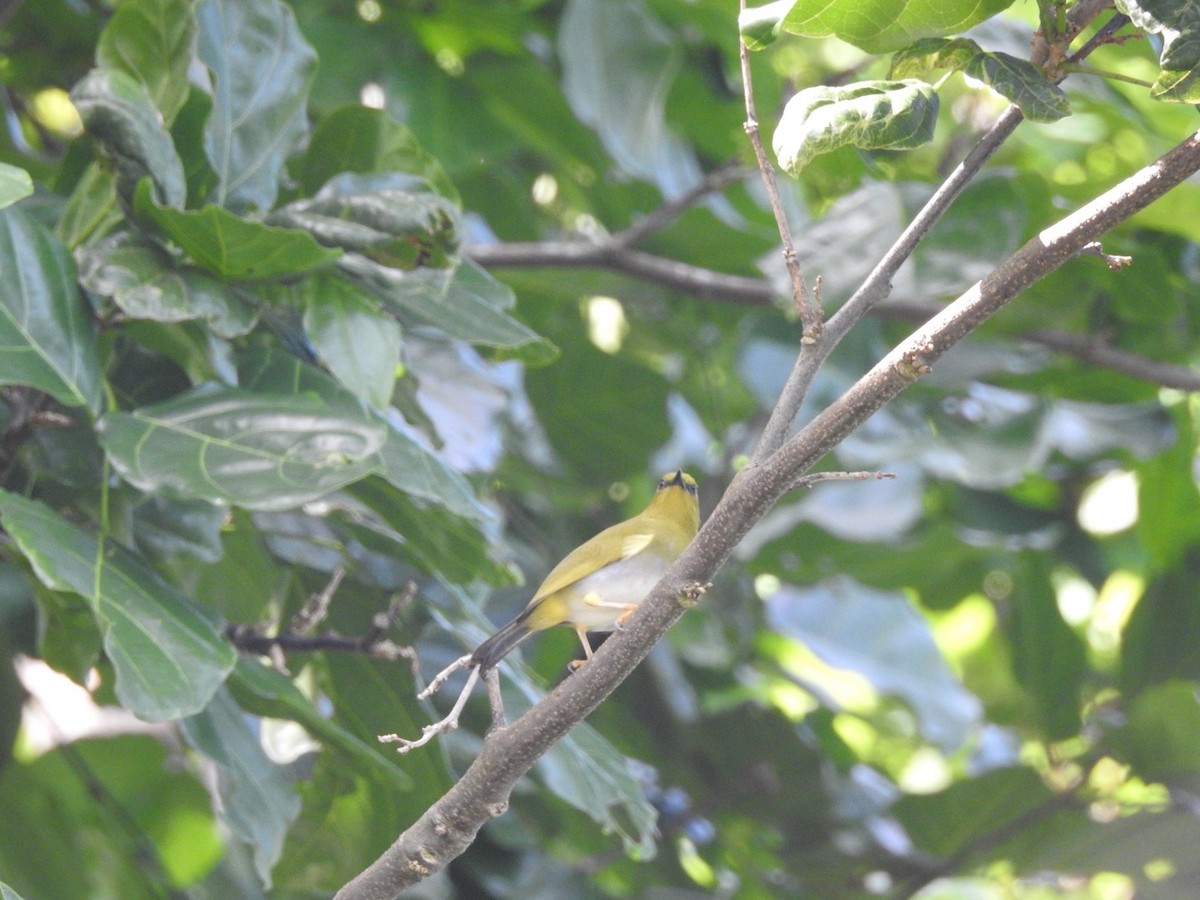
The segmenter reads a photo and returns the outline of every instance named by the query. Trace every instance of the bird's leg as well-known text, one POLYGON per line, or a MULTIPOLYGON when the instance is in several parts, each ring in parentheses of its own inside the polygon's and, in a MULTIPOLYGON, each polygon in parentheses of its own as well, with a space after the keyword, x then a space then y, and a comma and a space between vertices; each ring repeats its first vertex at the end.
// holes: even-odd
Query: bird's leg
MULTIPOLYGON (((592 658, 593 652, 590 643, 587 638, 586 629, 580 626, 576 626, 575 630, 584 649, 585 655, 585 660, 574 660, 569 664, 569 668, 572 672, 576 671, 592 658)), ((589 595, 590 598, 596 595, 589 595)))
POLYGON ((615 621, 616 630, 621 630, 625 622, 632 613, 637 608, 637 604, 619 603, 613 603, 605 601, 597 594, 593 592, 586 595, 583 600, 586 605, 595 608, 617 609, 622 611, 615 621))

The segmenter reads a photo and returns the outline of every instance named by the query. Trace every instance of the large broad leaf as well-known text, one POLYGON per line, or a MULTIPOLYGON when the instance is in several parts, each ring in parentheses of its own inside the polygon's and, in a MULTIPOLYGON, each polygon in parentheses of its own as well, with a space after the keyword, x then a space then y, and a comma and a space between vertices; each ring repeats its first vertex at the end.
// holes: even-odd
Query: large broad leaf
POLYGON ((33 193, 33 186, 30 174, 25 170, 6 163, 0 163, 0 210, 33 193))
POLYGON ((161 205, 154 201, 148 183, 138 184, 134 203, 137 214, 153 223, 168 237, 180 246, 197 264, 223 279, 234 280, 271 279, 297 275, 341 257, 341 250, 321 247, 306 230, 275 227, 242 218, 221 207, 208 205, 199 210, 180 210, 161 205))
POLYGON ((921 81, 909 79, 900 81, 867 81, 844 86, 820 86, 800 91, 788 101, 773 137, 773 148, 782 168, 795 177, 816 156, 849 145, 864 149, 910 149, 931 141, 938 111, 938 98, 932 87, 921 81))
POLYGON ((287 832, 300 809, 300 801, 295 788, 283 767, 272 762, 266 755, 257 737, 248 726, 245 716, 226 690, 221 690, 203 711, 181 722, 180 729, 189 744, 218 765, 217 789, 222 817, 235 835, 253 847, 256 870, 265 885, 270 886, 272 869, 279 858, 287 832))
POLYGON ((171 207, 182 207, 186 198, 186 187, 182 163, 163 122, 162 116, 143 84, 122 70, 97 69, 88 74, 71 90, 71 98, 88 132, 99 144, 116 169, 118 195, 131 204, 137 183, 148 176, 153 183, 157 200, 171 207))
POLYGON ((130 318, 169 322, 204 319, 219 337, 232 338, 248 333, 257 321, 258 313, 245 299, 226 284, 198 269, 178 265, 172 257, 158 246, 138 239, 128 233, 121 233, 82 248, 77 254, 80 268, 80 282, 94 294, 110 298, 130 318))
POLYGON ((111 412, 98 423, 101 442, 120 474, 141 489, 265 510, 289 509, 320 497, 373 471, 386 435, 384 427, 364 413, 331 406, 313 395, 274 395, 229 388, 202 389, 129 413, 111 412))
POLYGON ((96 54, 98 64, 102 67, 124 72, 142 83, 168 126, 182 107, 188 92, 188 68, 192 60, 194 37, 194 22, 188 0, 127 0, 117 7, 100 37, 96 54))
POLYGON ((88 534, 38 502, 5 492, 0 493, 0 520, 43 583, 52 589, 75 592, 89 601, 103 634, 105 650, 116 672, 116 694, 123 704, 142 718, 153 721, 169 720, 195 713, 207 704, 235 663, 235 651, 220 635, 214 623, 138 558, 113 541, 88 534))
POLYGON ((981 702, 962 686, 950 670, 934 642, 927 622, 900 591, 876 591, 840 576, 812 588, 785 587, 768 598, 766 612, 772 629, 802 642, 828 665, 860 672, 882 693, 902 698, 913 709, 925 737, 948 753, 958 749, 982 716, 981 702))
POLYGON ((466 260, 455 270, 420 268, 406 273, 388 269, 363 257, 351 254, 339 261, 340 267, 383 301, 386 307, 404 323, 433 326, 450 336, 476 344, 495 348, 501 355, 514 357, 532 365, 544 364, 555 358, 557 352, 551 344, 505 312, 512 305, 513 296, 510 290, 472 262, 466 260))
POLYGON ((796 0, 788 10, 777 10, 783 15, 780 27, 785 32, 812 37, 836 36, 871 53, 881 53, 895 50, 923 37, 941 36, 961 32, 1009 7, 1014 0, 947 0, 935 3, 914 2, 910 0, 796 0))
MULTIPOLYGON (((479 520, 490 518, 490 513, 479 503, 467 481, 438 457, 393 423, 388 426, 387 441, 376 456, 384 479, 408 494, 434 503, 459 516, 479 520)), ((249 352, 238 359, 239 378, 245 388, 261 392, 305 392, 320 397, 333 408, 357 410, 359 406, 352 394, 320 370, 288 354, 268 350, 249 352)))
POLYGON ((357 104, 340 108, 322 119, 314 131, 305 156, 301 178, 306 192, 313 196, 332 178, 344 172, 367 174, 387 172, 403 172, 420 176, 434 186, 441 195, 457 202, 458 194, 439 162, 421 147, 407 126, 397 122, 384 111, 357 104))
POLYGON ((341 276, 321 273, 305 281, 298 289, 303 293, 305 302, 304 327, 320 358, 346 388, 376 408, 383 409, 389 405, 402 350, 402 335, 399 323, 381 310, 379 301, 341 276))
POLYGON ((0 383, 29 385, 49 393, 65 405, 99 409, 101 385, 94 329, 76 282, 72 260, 63 245, 40 225, 17 208, 0 211, 0 383))
POLYGON ((274 206, 283 164, 307 133, 306 111, 309 86, 315 73, 316 55, 300 32, 292 10, 279 0, 202 0, 195 15, 199 27, 197 54, 211 72, 215 83, 213 107, 204 134, 204 147, 218 179, 214 202, 238 211, 256 207, 264 212, 274 206))

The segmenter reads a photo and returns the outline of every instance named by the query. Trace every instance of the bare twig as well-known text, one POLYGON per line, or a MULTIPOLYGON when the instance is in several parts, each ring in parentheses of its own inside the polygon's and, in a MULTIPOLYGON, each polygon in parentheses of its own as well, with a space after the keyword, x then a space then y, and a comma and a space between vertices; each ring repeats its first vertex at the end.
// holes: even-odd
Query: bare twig
MULTIPOLYGON (((780 196, 774 170, 765 152, 758 123, 747 43, 743 40, 738 43, 747 117, 744 127, 754 151, 768 199, 782 243, 782 254, 789 277, 793 299, 800 317, 805 346, 815 344, 821 336, 823 312, 810 295, 803 277, 792 241, 790 228, 780 196)), ((745 12, 745 0, 739 0, 740 11, 745 12)), ((802 347, 801 356, 807 356, 802 347)))
POLYGON ((727 274, 641 251, 612 240, 598 241, 570 241, 469 245, 462 248, 465 255, 485 268, 601 268, 633 276, 705 300, 718 300, 748 305, 766 305, 776 296, 770 284, 763 278, 727 274))
MULTIPOLYGON (((378 739, 383 743, 398 743, 397 752, 403 754, 424 745, 436 737, 457 729, 461 713, 472 691, 480 676, 478 667, 469 667, 468 679, 450 712, 442 719, 423 727, 421 737, 413 740, 406 739, 395 733, 380 735, 378 739)), ((457 660, 444 670, 419 696, 423 698, 428 696, 439 687, 449 675, 470 660, 470 654, 457 660)))
POLYGON ((322 590, 313 593, 292 618, 288 631, 293 635, 308 635, 326 618, 334 595, 344 578, 345 572, 344 568, 339 566, 333 571, 327 584, 322 590))
POLYGON ((415 667, 417 660, 412 648, 395 643, 386 637, 399 615, 415 596, 418 586, 412 581, 390 601, 387 610, 374 615, 370 628, 362 636, 344 636, 332 631, 316 634, 307 633, 327 615, 330 600, 342 578, 341 569, 335 571, 326 587, 311 597, 293 619, 290 629, 274 635, 265 634, 259 625, 229 624, 225 630, 226 638, 241 651, 270 657, 277 668, 286 673, 285 652, 343 651, 364 654, 373 658, 391 661, 401 658, 409 659, 415 667))

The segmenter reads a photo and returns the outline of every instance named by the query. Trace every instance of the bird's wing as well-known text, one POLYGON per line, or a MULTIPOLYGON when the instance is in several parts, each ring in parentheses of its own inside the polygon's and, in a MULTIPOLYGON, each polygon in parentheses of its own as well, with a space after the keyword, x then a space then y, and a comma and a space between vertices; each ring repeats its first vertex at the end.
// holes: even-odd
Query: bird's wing
POLYGON ((543 598, 572 584, 581 578, 615 562, 637 554, 646 549, 654 541, 654 533, 640 530, 624 535, 609 534, 621 526, 611 526, 578 547, 566 556, 546 577, 530 602, 531 607, 543 598))

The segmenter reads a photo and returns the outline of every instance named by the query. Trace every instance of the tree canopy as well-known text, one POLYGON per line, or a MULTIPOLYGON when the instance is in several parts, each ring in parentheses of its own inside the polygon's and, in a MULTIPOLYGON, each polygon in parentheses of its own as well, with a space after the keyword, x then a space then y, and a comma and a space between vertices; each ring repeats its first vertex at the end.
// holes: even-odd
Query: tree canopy
POLYGON ((326 0, 17 0, 0 8, 5 124, 0 146, 0 898, 112 897, 461 897, 1170 898, 1197 892, 1200 764, 1200 497, 1196 464, 1200 345, 1200 20, 1191 6, 1151 0, 784 1, 744 10, 717 0, 594 0, 408 3, 326 0), (593 661, 567 675, 576 640, 566 628, 526 641, 462 707, 460 726, 400 755, 380 735, 414 739, 450 711, 463 679, 418 698, 432 677, 519 611, 551 566, 593 533, 644 508, 661 473, 681 468, 698 478, 704 523, 697 541, 593 661))

